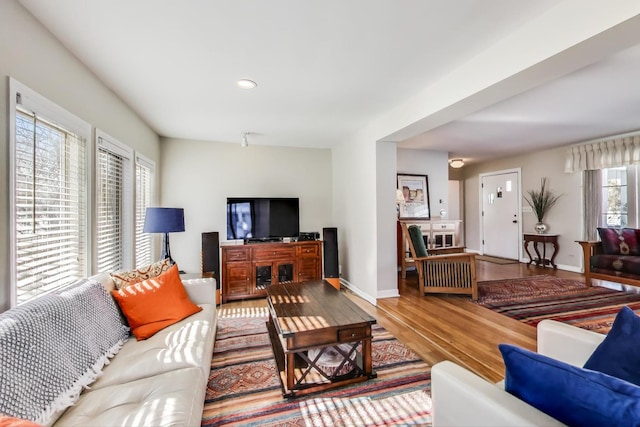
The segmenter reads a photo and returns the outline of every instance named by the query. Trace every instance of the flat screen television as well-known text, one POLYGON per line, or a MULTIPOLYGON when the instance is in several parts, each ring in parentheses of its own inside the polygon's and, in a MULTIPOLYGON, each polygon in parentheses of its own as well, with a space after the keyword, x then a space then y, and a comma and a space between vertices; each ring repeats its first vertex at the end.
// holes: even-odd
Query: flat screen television
POLYGON ((242 239, 246 240, 277 239, 288 237, 297 237, 299 233, 299 198, 237 198, 227 198, 227 240, 242 239))

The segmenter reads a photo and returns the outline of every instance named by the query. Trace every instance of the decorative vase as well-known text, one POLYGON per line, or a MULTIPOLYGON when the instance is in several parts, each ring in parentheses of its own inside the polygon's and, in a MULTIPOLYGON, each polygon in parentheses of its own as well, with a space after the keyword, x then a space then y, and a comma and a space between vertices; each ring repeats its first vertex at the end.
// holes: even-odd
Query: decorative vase
POLYGON ((535 231, 539 234, 544 234, 548 228, 546 224, 542 222, 537 222, 534 227, 535 231))

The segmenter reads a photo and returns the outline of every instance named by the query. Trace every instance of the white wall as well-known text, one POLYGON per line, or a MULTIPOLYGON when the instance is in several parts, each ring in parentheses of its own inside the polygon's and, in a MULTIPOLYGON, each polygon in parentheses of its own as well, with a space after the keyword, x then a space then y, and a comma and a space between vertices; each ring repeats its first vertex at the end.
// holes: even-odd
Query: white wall
POLYGON ((2 0, 0 4, 0 75, 2 79, 0 86, 0 180, 0 224, 4 224, 0 229, 0 311, 8 307, 11 283, 9 263, 10 232, 9 217, 9 183, 8 110, 8 77, 12 77, 36 91, 48 99, 123 142, 153 160, 159 160, 159 140, 156 134, 112 92, 108 89, 81 63, 72 55, 21 6, 15 0, 2 0))
POLYGON ((388 246, 381 246, 386 242, 395 242, 397 238, 397 214, 395 202, 395 197, 397 186, 397 182, 393 166, 397 153, 396 143, 386 142, 378 142, 376 147, 377 197, 382 200, 377 205, 377 242, 378 246, 377 255, 377 298, 383 298, 399 296, 397 280, 397 249, 395 244, 388 246))
MULTIPOLYGON (((549 233, 559 233, 559 252, 555 261, 561 268, 579 271, 582 267, 582 251, 575 241, 582 238, 583 213, 582 208, 582 179, 580 173, 566 174, 564 170, 566 148, 556 148, 519 156, 464 167, 465 223, 466 238, 465 242, 468 249, 477 251, 481 249, 480 223, 479 174, 515 168, 522 168, 522 193, 526 194, 527 190, 539 189, 541 177, 547 177, 548 188, 558 194, 564 194, 545 217, 545 222, 550 226, 549 233)), ((534 232, 534 226, 537 221, 534 213, 522 213, 523 231, 529 233, 534 232)), ((527 202, 523 200, 523 206, 528 206, 527 202)))
POLYGON ((185 232, 170 234, 171 254, 182 270, 191 273, 200 272, 201 232, 219 232, 221 241, 226 241, 226 197, 298 197, 300 201, 300 232, 316 231, 322 233, 322 228, 335 226, 332 214, 332 168, 331 151, 327 149, 312 149, 251 145, 242 148, 239 144, 162 138, 161 183, 161 206, 185 208, 185 232))
MULTIPOLYGON (((377 224, 376 187, 377 183, 376 168, 376 142, 366 137, 356 137, 350 141, 345 141, 332 149, 334 210, 334 216, 338 232, 339 259, 342 267, 342 277, 352 285, 358 293, 371 302, 375 302, 378 287, 377 266, 379 261, 377 255, 377 224)), ((395 188, 393 197, 395 201, 395 188)))

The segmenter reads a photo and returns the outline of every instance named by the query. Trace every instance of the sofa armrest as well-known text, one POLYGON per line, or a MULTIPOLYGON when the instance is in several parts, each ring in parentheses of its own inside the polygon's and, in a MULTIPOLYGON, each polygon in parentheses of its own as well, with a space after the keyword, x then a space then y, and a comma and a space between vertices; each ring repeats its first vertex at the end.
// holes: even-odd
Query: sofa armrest
POLYGON ((605 335, 583 329, 556 321, 546 319, 540 322, 537 327, 537 351, 541 354, 570 364, 578 367, 582 367, 598 345, 604 340, 605 335))
POLYGON ((189 297, 191 301, 198 305, 205 304, 209 304, 216 305, 216 280, 213 278, 194 278, 192 279, 183 279, 182 281, 189 297))
POLYGON ((564 426, 560 422, 524 402, 500 388, 450 361, 442 361, 433 366, 431 374, 432 378, 433 427, 447 426, 564 426))

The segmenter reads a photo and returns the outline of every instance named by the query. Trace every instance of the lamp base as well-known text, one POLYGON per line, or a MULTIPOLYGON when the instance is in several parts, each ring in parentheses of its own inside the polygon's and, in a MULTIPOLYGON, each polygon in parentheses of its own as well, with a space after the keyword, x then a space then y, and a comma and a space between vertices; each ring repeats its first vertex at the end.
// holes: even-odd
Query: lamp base
POLYGON ((169 234, 164 232, 163 236, 162 249, 161 258, 159 259, 163 260, 168 258, 169 260, 170 265, 175 265, 176 263, 171 256, 170 249, 169 238, 169 234))

